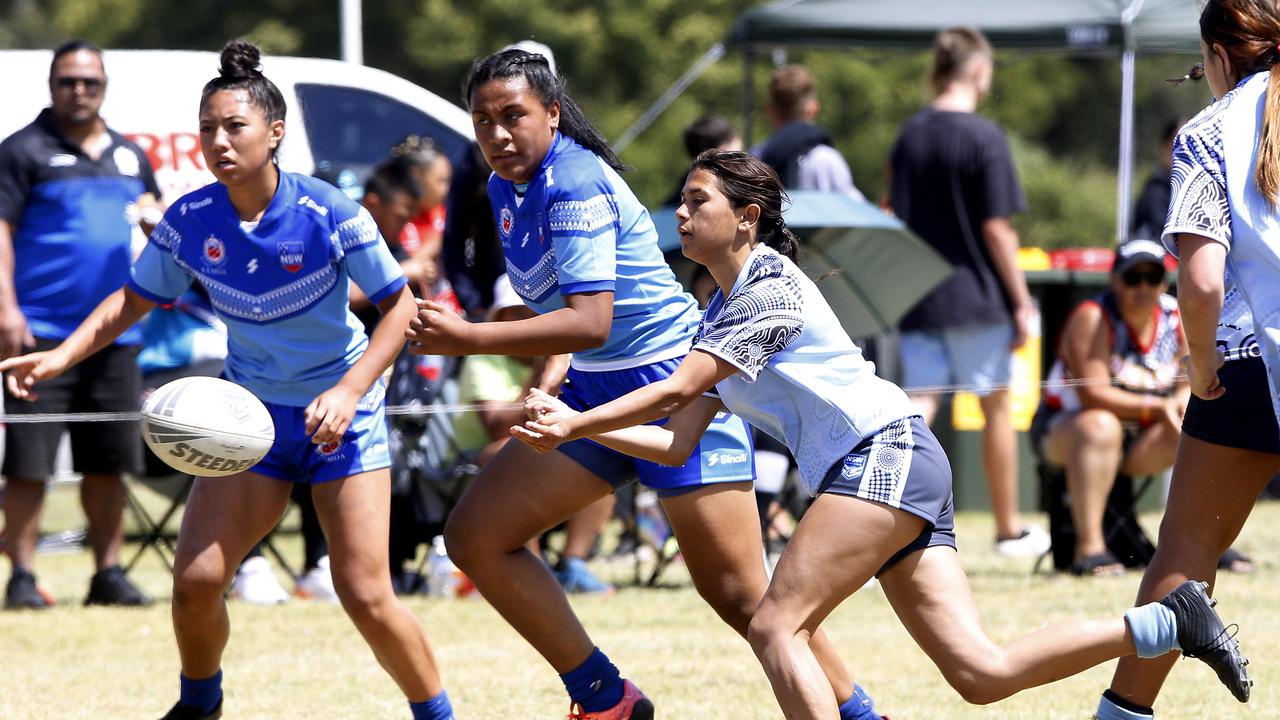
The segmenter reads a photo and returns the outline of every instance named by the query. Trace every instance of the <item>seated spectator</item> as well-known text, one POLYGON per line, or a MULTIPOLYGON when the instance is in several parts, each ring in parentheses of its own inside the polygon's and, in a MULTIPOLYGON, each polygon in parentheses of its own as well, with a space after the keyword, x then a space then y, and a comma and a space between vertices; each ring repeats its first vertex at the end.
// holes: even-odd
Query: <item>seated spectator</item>
POLYGON ((806 68, 800 65, 785 65, 775 70, 769 83, 767 104, 765 110, 773 128, 772 134, 750 151, 774 169, 786 189, 814 190, 846 193, 860 200, 865 198, 854 184, 851 170, 827 131, 815 124, 820 108, 814 78, 806 68))
MULTIPOLYGON (((466 357, 460 377, 460 403, 477 405, 478 409, 459 418, 455 427, 455 439, 459 450, 482 468, 511 437, 509 428, 524 421, 523 407, 519 403, 533 386, 557 394, 567 366, 567 356, 555 356, 545 361, 541 358, 488 355, 466 357)), ((599 534, 612 515, 615 496, 608 495, 571 517, 565 524, 565 543, 553 572, 567 591, 581 593, 608 593, 614 588, 600 580, 586 567, 586 560, 599 534)), ((513 321, 534 317, 535 313, 522 302, 504 273, 495 284, 493 303, 490 310, 490 320, 494 322, 513 321)), ((538 553, 542 549, 534 545, 529 548, 538 553)))
POLYGON ((1180 361, 1187 351, 1175 299, 1166 293, 1165 251, 1158 243, 1136 239, 1118 248, 1106 292, 1077 306, 1065 323, 1046 391, 1031 428, 1032 447, 1043 464, 1064 469, 1076 539, 1071 570, 1076 575, 1114 575, 1126 568, 1107 547, 1103 529, 1104 514, 1116 476, 1140 476, 1161 473, 1173 464, 1189 392, 1185 379, 1180 379, 1180 361))
MULTIPOLYGON (((719 115, 706 115, 695 121, 684 130, 683 139, 688 158, 692 160, 704 151, 709 149, 730 150, 742 150, 742 138, 731 120, 719 115)), ((682 200, 682 192, 686 177, 683 173, 672 193, 663 204, 667 206, 678 206, 682 200)))

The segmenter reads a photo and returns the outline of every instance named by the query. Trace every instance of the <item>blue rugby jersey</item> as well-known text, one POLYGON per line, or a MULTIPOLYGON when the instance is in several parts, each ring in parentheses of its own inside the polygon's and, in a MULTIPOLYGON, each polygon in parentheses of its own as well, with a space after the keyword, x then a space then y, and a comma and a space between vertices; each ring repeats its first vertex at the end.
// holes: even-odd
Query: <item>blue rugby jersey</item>
POLYGON ((574 353, 572 364, 581 370, 612 370, 635 367, 686 354, 700 317, 695 300, 682 288, 658 248, 657 233, 650 216, 620 176, 599 157, 564 135, 557 134, 538 172, 520 195, 512 182, 491 174, 488 189, 505 255, 508 275, 515 290, 535 312, 546 313, 565 307, 564 295, 601 291, 614 292, 612 328, 603 346, 574 353))
POLYGON ((281 171, 277 192, 256 228, 245 232, 223 185, 215 183, 188 194, 170 208, 132 268, 128 286, 153 302, 170 303, 197 278, 207 290, 212 306, 228 327, 227 378, 248 388, 262 400, 281 405, 304 406, 321 393, 334 386, 363 353, 368 341, 361 324, 348 307, 348 281, 354 281, 375 304, 401 289, 407 281, 367 211, 325 181, 281 171))

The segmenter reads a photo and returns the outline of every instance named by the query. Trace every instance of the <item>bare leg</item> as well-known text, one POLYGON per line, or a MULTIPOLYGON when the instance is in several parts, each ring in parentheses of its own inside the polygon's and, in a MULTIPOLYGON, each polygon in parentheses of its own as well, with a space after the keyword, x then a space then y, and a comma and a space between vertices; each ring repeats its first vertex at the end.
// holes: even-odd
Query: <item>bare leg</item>
POLYGON ((826 675, 809 643, 823 620, 840 602, 864 585, 892 554, 918 536, 924 526, 923 519, 883 505, 840 495, 822 494, 804 516, 779 561, 772 580, 750 624, 748 638, 768 676, 775 695, 787 718, 833 718, 838 712, 826 675))
POLYGON ((415 616, 394 594, 389 573, 388 548, 390 502, 390 470, 382 469, 316 485, 312 489, 316 510, 330 544, 331 568, 335 589, 344 608, 380 662, 411 702, 421 702, 439 694, 443 688, 435 661, 425 633, 415 616))
MULTIPOLYGON (((1163 596, 1185 580, 1193 578, 1214 584, 1217 560, 1236 538, 1262 490, 1280 469, 1280 456, 1219 446, 1183 435, 1178 448, 1168 502, 1162 521, 1156 554, 1144 574, 1135 604, 1149 602, 1163 596)), ((1151 707, 1178 656, 1171 655, 1149 660, 1121 659, 1110 688, 1122 698, 1143 706, 1151 707)))
POLYGON ((602 532, 612 515, 615 503, 615 495, 609 494, 597 500, 567 520, 565 531, 566 537, 562 556, 568 558, 586 558, 590 552, 597 536, 602 532))
POLYGON ((908 556, 880 577, 881 584, 894 610, 920 647, 933 660, 952 687, 969 703, 986 704, 1003 699, 1021 690, 1059 680, 1116 657, 1136 652, 1124 618, 1073 621, 1039 629, 1002 647, 992 642, 983 629, 972 594, 955 550, 948 547, 932 547, 908 556))
POLYGON ((998 538, 1013 538, 1018 536, 1023 529, 1018 514, 1018 488, 1016 436, 1013 427, 1009 399, 1007 390, 1000 389, 978 399, 985 419, 985 426, 982 432, 982 452, 984 469, 986 473, 998 538))
POLYGON ((29 570, 33 569, 39 524, 43 509, 46 486, 44 480, 9 478, 3 494, 5 522, 5 538, 12 565, 29 570))
MULTIPOLYGON (((758 510, 751 483, 725 483, 705 487, 692 492, 663 499, 663 505, 680 545, 688 569, 698 592, 728 625, 745 638, 751 620, 769 584, 763 560, 758 510)), ((843 702, 853 695, 853 682, 848 671, 824 633, 817 631, 810 644, 837 702, 843 702)))
POLYGON ((100 570, 117 564, 119 552, 123 542, 123 515, 125 500, 125 491, 121 475, 85 474, 80 485, 81 503, 88 522, 89 539, 93 550, 96 569, 100 570))
MULTIPOLYGON (((1107 551, 1102 527, 1107 501, 1122 459, 1123 447, 1123 428, 1113 413, 1098 408, 1076 412, 1064 412, 1054 420, 1044 441, 1045 459, 1052 464, 1065 467, 1067 488, 1071 498, 1071 514, 1076 533, 1075 562, 1107 551)), ((1113 574, 1123 572, 1123 565, 1117 563, 1093 569, 1095 574, 1113 574)))
POLYGON ((542 559, 524 547, 527 541, 610 493, 610 486, 561 452, 539 455, 520 442, 508 443, 477 476, 446 523, 445 536, 450 556, 475 584, 487 601, 562 675, 580 665, 593 651, 594 645, 568 603, 565 593, 542 559))
POLYGON ((190 678, 201 679, 213 676, 220 667, 222 654, 229 637, 229 621, 223 595, 229 586, 241 561, 253 546, 272 529, 286 508, 291 488, 289 483, 249 472, 223 478, 198 478, 192 487, 183 516, 175 562, 172 609, 172 616, 183 674, 190 678))
POLYGON ((921 415, 926 425, 932 425, 937 413, 939 406, 939 400, 938 395, 930 393, 910 393, 909 397, 917 413, 921 415))

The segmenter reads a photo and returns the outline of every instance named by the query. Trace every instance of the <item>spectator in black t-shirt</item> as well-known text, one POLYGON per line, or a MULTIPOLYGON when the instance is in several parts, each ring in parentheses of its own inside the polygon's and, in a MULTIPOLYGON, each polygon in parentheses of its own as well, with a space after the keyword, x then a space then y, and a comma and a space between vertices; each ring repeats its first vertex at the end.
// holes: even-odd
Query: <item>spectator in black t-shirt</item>
POLYGON ((1171 199, 1171 171, 1173 142, 1178 131, 1188 119, 1180 116, 1172 119, 1165 125, 1162 141, 1161 163, 1154 170, 1136 201, 1130 226, 1131 238, 1150 239, 1158 242, 1162 233, 1171 199))
POLYGON ((784 186, 789 189, 844 192, 860 200, 865 198, 854 184, 851 170, 826 131, 814 123, 820 109, 814 78, 804 66, 786 65, 775 70, 770 81, 765 111, 773 127, 773 133, 750 151, 775 170, 784 186))
POLYGON ((997 552, 1008 555, 1037 555, 1048 548, 1048 537, 1041 529, 1022 523, 1018 516, 1017 452, 1007 389, 1012 351, 1025 344, 1032 307, 1025 279, 1016 261, 1018 238, 1010 217, 1026 207, 1006 138, 999 127, 974 113, 980 100, 989 92, 993 68, 992 50, 983 34, 971 28, 952 28, 937 35, 932 76, 936 99, 904 124, 891 155, 890 205, 897 216, 955 266, 955 273, 918 304, 902 321, 903 385, 929 423, 938 409, 937 393, 911 393, 912 387, 963 386, 975 388, 985 419, 982 448, 997 531, 997 552))

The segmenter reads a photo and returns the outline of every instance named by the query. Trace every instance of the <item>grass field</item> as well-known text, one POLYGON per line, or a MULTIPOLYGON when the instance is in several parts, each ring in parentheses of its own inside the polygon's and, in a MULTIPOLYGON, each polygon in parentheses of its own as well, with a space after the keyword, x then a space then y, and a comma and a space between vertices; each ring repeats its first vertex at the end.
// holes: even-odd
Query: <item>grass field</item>
MULTIPOLYGON (((143 610, 80 608, 91 562, 87 552, 41 555, 38 569, 42 584, 59 599, 59 606, 44 613, 0 613, 0 720, 158 718, 176 698, 177 657, 165 601, 143 610)), ((662 589, 622 588, 614 597, 577 599, 574 604, 597 643, 656 701, 659 718, 779 718, 766 681, 746 643, 724 627, 695 594, 681 566, 666 572, 662 589)), ((407 707, 338 607, 296 600, 285 606, 264 608, 232 602, 233 637, 224 662, 227 718, 406 718, 407 707)), ((947 685, 898 624, 879 590, 867 589, 840 606, 825 626, 859 681, 893 720, 988 718, 1087 719, 1112 672, 1109 665, 988 707, 967 706, 947 685)), ((459 718, 563 718, 568 705, 555 673, 481 600, 418 599, 408 601, 428 630, 459 718)), ((1164 720, 1199 718, 1280 718, 1280 613, 1273 602, 1280 566, 1280 502, 1260 505, 1237 546, 1260 563, 1254 575, 1224 577, 1218 588, 1223 616, 1242 625, 1241 638, 1257 683, 1250 705, 1238 706, 1206 666, 1194 661, 1182 662, 1167 685, 1158 708, 1164 720)), ((957 519, 961 551, 991 636, 1007 640, 1036 625, 1079 616, 1114 616, 1131 602, 1139 575, 1093 580, 1030 575, 1030 561, 1007 561, 991 553, 992 526, 984 514, 963 514, 957 519)), ((81 523, 73 488, 52 491, 45 529, 75 528, 81 523)), ((159 561, 149 557, 134 577, 157 598, 168 598, 170 581, 159 561)), ((598 563, 597 569, 618 582, 629 580, 632 566, 598 563)), ((287 554, 301 557, 295 534, 282 539, 287 554)))

